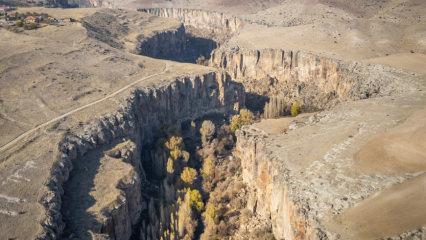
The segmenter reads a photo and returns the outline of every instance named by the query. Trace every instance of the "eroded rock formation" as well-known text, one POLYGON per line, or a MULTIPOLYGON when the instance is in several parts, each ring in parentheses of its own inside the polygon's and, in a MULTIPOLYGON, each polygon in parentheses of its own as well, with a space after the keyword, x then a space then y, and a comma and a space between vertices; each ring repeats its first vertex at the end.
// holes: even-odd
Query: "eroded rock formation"
MULTIPOLYGON (((65 226, 62 220, 61 207, 61 196, 64 192, 63 185, 68 179, 69 174, 73 167, 73 162, 78 161, 94 151, 99 151, 101 147, 122 138, 130 139, 137 145, 135 152, 141 152, 140 146, 152 143, 156 134, 162 127, 182 121, 199 117, 212 112, 231 112, 240 107, 244 102, 244 97, 241 85, 232 82, 228 75, 217 73, 209 73, 201 76, 187 77, 181 78, 172 83, 151 89, 142 89, 134 91, 125 104, 117 113, 102 118, 95 123, 86 126, 82 132, 67 135, 60 145, 61 153, 57 162, 52 170, 52 177, 49 183, 50 192, 40 200, 49 211, 49 217, 44 222, 44 232, 39 239, 54 239, 60 236, 65 226)), ((100 222, 98 228, 91 229, 96 234, 109 234, 119 231, 125 236, 130 236, 129 227, 119 230, 110 220, 117 219, 123 219, 119 216, 125 216, 134 224, 134 218, 130 217, 130 213, 126 214, 126 207, 122 206, 109 213, 116 217, 108 218, 100 222)), ((134 168, 138 169, 137 163, 134 168)), ((125 194, 120 197, 128 196, 125 194)))
POLYGON ((225 70, 235 79, 243 83, 247 92, 258 96, 279 97, 289 104, 295 100, 301 101, 305 110, 314 110, 323 109, 334 106, 341 101, 362 99, 377 96, 385 95, 395 91, 395 76, 375 73, 381 66, 369 66, 358 63, 349 63, 321 55, 300 51, 276 49, 248 50, 241 50, 237 48, 230 48, 223 47, 213 51, 209 65, 225 70))
POLYGON ((227 16, 226 14, 217 12, 193 9, 167 8, 148 8, 144 9, 139 10, 145 12, 152 14, 162 17, 175 18, 180 20, 184 25, 188 27, 192 27, 201 31, 210 36, 214 39, 220 41, 228 38, 239 31, 243 27, 244 23, 241 19, 231 16, 227 16))

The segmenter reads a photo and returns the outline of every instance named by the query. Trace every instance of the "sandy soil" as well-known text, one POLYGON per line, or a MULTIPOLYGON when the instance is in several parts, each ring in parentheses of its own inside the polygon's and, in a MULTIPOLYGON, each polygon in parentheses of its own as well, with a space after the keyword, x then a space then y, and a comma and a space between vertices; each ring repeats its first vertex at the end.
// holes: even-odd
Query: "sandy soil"
POLYGON ((395 54, 383 57, 367 59, 366 62, 377 64, 381 64, 388 65, 393 67, 400 68, 410 71, 417 72, 417 73, 426 74, 426 54, 410 53, 405 53, 400 54, 395 54))
POLYGON ((384 236, 394 236, 406 231, 418 228, 420 226, 426 226, 426 213, 424 203, 426 196, 426 173, 378 193, 352 208, 347 210, 336 217, 329 227, 336 232, 341 234, 343 239, 377 239, 384 236))
POLYGON ((389 174, 426 171, 426 114, 426 110, 424 109, 414 113, 404 122, 397 127, 376 136, 365 144, 355 156, 357 161, 355 165, 358 168, 363 172, 381 172, 389 174))

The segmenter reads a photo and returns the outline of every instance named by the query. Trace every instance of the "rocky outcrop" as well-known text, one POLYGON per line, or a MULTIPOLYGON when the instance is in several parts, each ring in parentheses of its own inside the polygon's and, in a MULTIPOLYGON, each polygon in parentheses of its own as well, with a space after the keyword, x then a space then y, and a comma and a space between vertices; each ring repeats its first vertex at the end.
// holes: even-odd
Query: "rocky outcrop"
POLYGON ((265 141, 266 135, 255 129, 244 129, 237 132, 237 142, 235 154, 241 159, 242 174, 244 182, 249 186, 250 191, 247 208, 264 221, 270 221, 274 235, 276 239, 320 239, 321 232, 312 225, 301 206, 296 204, 289 194, 290 189, 288 183, 290 180, 288 170, 277 166, 275 161, 266 148, 267 141, 265 141))
POLYGON ((339 102, 366 98, 388 94, 395 91, 394 76, 379 73, 383 72, 380 66, 369 66, 358 63, 350 63, 324 56, 301 51, 274 49, 250 50, 241 50, 237 48, 230 49, 223 47, 213 51, 209 65, 225 70, 235 79, 243 83, 247 91, 260 96, 273 96, 281 98, 289 105, 294 100, 300 101, 306 110, 312 110, 323 109, 335 105, 339 102))
POLYGON ((65 7, 105 7, 110 8, 114 7, 114 1, 104 0, 62 0, 60 6, 65 7))
POLYGON ((138 42, 136 46, 136 51, 140 54, 151 57, 163 59, 172 59, 178 61, 182 61, 188 58, 186 53, 187 37, 184 26, 182 25, 176 29, 172 29, 156 33, 152 36, 144 36, 142 35, 138 37, 138 42))
POLYGON ((143 207, 141 195, 141 180, 144 180, 145 175, 141 164, 139 148, 134 142, 129 140, 113 146, 111 150, 103 151, 100 157, 97 157, 98 152, 92 151, 83 158, 74 161, 74 171, 71 172, 71 176, 65 185, 65 193, 63 199, 63 212, 69 237, 87 238, 89 234, 96 238, 104 235, 118 239, 129 239, 132 234, 132 229, 137 226, 143 207))
POLYGON ((172 124, 176 124, 182 121, 199 117, 212 112, 231 112, 239 108, 244 102, 243 87, 231 81, 229 77, 224 74, 211 72, 200 76, 182 77, 171 83, 153 88, 134 90, 128 100, 116 113, 103 117, 96 122, 74 130, 67 134, 59 145, 60 153, 57 161, 52 168, 51 177, 47 185, 50 189, 48 193, 41 197, 40 201, 47 210, 48 216, 43 222, 43 232, 37 239, 56 239, 60 237, 65 226, 61 214, 62 201, 61 197, 64 191, 63 186, 72 170, 74 162, 88 154, 118 139, 126 138, 132 140, 138 147, 152 143, 156 134, 162 127, 172 124))
POLYGON ((206 34, 215 38, 215 40, 222 40, 231 36, 239 31, 243 27, 244 23, 241 19, 231 16, 227 16, 226 14, 217 12, 202 10, 192 9, 170 8, 144 8, 138 10, 162 17, 175 18, 180 20, 187 27, 192 27, 198 29, 202 29, 206 34))

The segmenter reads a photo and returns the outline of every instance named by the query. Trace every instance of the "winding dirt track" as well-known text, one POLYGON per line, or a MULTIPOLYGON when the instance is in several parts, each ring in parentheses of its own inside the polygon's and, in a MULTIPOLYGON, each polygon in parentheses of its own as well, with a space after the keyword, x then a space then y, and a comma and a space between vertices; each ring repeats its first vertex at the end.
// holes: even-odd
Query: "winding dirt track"
POLYGON ((164 74, 168 69, 168 65, 166 62, 163 71, 147 76, 127 85, 117 90, 102 98, 92 102, 79 107, 75 109, 61 115, 41 124, 40 124, 33 128, 19 135, 11 141, 4 145, 0 147, 0 152, 4 151, 8 148, 32 133, 55 122, 73 114, 86 108, 94 105, 104 101, 117 95, 122 92, 139 83, 150 78, 164 74))

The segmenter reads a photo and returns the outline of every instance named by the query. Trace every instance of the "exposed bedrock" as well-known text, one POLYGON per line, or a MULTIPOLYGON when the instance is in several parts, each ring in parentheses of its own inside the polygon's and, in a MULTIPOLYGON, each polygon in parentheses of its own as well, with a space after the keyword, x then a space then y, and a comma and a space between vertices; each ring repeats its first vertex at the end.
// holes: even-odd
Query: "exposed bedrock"
POLYGON ((227 39, 231 36, 236 33, 243 27, 244 23, 242 20, 236 17, 226 15, 226 14, 217 12, 202 10, 193 9, 171 8, 146 8, 138 10, 162 17, 166 17, 179 19, 186 27, 191 27, 203 32, 202 34, 212 37, 215 41, 222 42, 227 39))
POLYGON ((41 202, 49 212, 48 218, 43 221, 43 234, 37 239, 56 239, 60 237, 64 229, 67 237, 86 238, 90 236, 95 236, 101 238, 128 239, 138 227, 139 219, 138 213, 144 209, 144 202, 139 200, 140 196, 135 191, 144 180, 143 166, 141 166, 140 154, 143 150, 143 146, 152 144, 156 135, 163 127, 176 124, 183 121, 200 117, 212 112, 229 113, 240 107, 244 102, 243 88, 240 84, 232 82, 228 76, 224 74, 211 72, 200 76, 179 78, 172 83, 152 88, 134 90, 128 100, 116 113, 106 116, 91 124, 72 130, 64 138, 59 147, 61 154, 52 169, 51 179, 48 184, 50 192, 41 198, 41 202), (90 184, 79 191, 65 191, 84 186, 85 182, 90 184), (62 197, 63 193, 67 203, 62 206, 62 197), (81 211, 77 209, 67 209, 71 206, 79 207, 81 211), (82 225, 81 219, 91 223, 82 225), (87 203, 83 200, 88 198, 91 202, 87 203), (62 213, 66 216, 64 224, 62 213), (72 202, 76 199, 83 202, 72 202), (75 165, 76 171, 71 171, 75 165), (66 186, 64 195, 64 185, 66 181, 66 186))
POLYGON ((252 129, 248 131, 241 131, 237 132, 236 156, 242 159, 241 163, 243 179, 250 189, 250 197, 248 200, 248 208, 261 219, 271 223, 273 232, 276 239, 320 239, 322 233, 312 225, 303 209, 295 203, 294 199, 291 199, 288 192, 290 191, 288 182, 289 180, 288 172, 286 170, 278 172, 278 169, 283 170, 277 166, 270 154, 266 149, 265 135, 252 129))
POLYGON ((270 97, 277 97, 283 102, 287 110, 292 101, 296 100, 301 102, 303 108, 308 111, 328 108, 346 100, 354 100, 389 94, 395 90, 395 76, 388 74, 382 74, 382 66, 371 66, 358 63, 349 63, 328 57, 307 52, 290 50, 274 49, 250 50, 241 50, 237 48, 230 49, 223 47, 213 51, 209 65, 225 70, 236 80, 242 82, 248 94, 246 104, 254 109, 262 109, 263 105, 258 106, 260 102, 266 103, 270 97))
POLYGON ((140 54, 147 56, 161 59, 165 59, 177 61, 194 63, 202 59, 209 59, 212 51, 217 47, 217 43, 211 39, 194 36, 188 33, 182 24, 178 29, 172 29, 156 33, 152 36, 139 36, 136 47, 136 51, 140 54))

